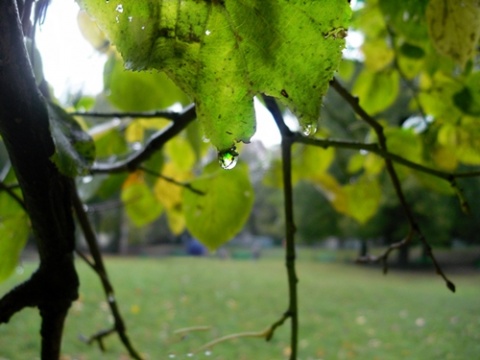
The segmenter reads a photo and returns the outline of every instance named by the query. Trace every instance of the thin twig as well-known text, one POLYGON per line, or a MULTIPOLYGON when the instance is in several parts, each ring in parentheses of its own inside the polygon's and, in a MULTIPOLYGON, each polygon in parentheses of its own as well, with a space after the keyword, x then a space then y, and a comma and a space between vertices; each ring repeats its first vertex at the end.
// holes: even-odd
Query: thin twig
MULTIPOLYGON (((81 228, 84 234, 85 238, 90 250, 91 255, 93 259, 92 267, 98 275, 100 279, 111 311, 114 319, 114 328, 131 357, 138 360, 142 359, 138 352, 134 349, 127 334, 125 325, 116 300, 113 286, 109 279, 106 268, 103 262, 103 258, 99 249, 97 239, 86 213, 83 204, 79 198, 78 193, 74 185, 73 184, 72 197, 72 201, 75 212, 81 228)), ((101 338, 113 332, 108 330, 99 333, 91 338, 99 339, 99 344, 102 345, 101 338)))
POLYGON ((208 350, 219 344, 223 342, 241 338, 266 338, 269 329, 268 329, 258 332, 248 332, 232 334, 228 335, 215 339, 204 345, 192 352, 193 353, 198 353, 203 351, 208 350))
POLYGON ((205 192, 202 191, 195 188, 189 183, 182 182, 178 181, 173 178, 164 175, 155 171, 146 168, 142 166, 139 166, 138 169, 142 170, 147 173, 162 179, 170 183, 178 186, 183 187, 199 195, 204 196, 205 192))
POLYGON ((142 150, 132 154, 124 160, 111 164, 102 164, 100 163, 94 164, 90 170, 92 174, 105 173, 111 173, 130 172, 136 170, 141 163, 146 160, 162 147, 172 138, 180 133, 191 122, 196 118, 195 106, 193 103, 181 113, 175 115, 176 119, 170 126, 154 134, 148 141, 142 150))
MULTIPOLYGON (((271 113, 281 134, 282 161, 283 171, 283 179, 284 199, 286 247, 286 263, 289 291, 289 304, 288 309, 284 316, 291 319, 290 345, 291 349, 290 356, 290 360, 297 360, 298 336, 299 327, 298 314, 298 299, 297 288, 298 280, 295 267, 296 253, 294 238, 295 230, 293 211, 292 179, 291 175, 292 167, 291 149, 295 139, 294 135, 286 125, 280 110, 274 98, 264 95, 263 98, 268 109, 271 113)), ((272 335, 276 327, 283 323, 284 319, 277 326, 270 328, 272 335)))
POLYGON ((14 187, 10 186, 7 185, 2 182, 0 182, 0 191, 4 191, 17 202, 20 207, 25 211, 27 211, 24 201, 16 194, 13 190, 14 187))
MULTIPOLYGON (((423 234, 414 217, 410 207, 405 198, 398 175, 395 170, 392 158, 385 158, 385 164, 387 172, 389 175, 397 196, 404 210, 406 216, 410 225, 410 230, 418 234, 420 239, 426 248, 431 250, 427 253, 434 263, 437 272, 445 281, 448 288, 453 292, 455 291, 455 286, 447 277, 439 265, 431 249, 430 245, 423 234)), ((372 127, 376 134, 378 139, 378 144, 381 150, 388 152, 387 141, 384 132, 383 126, 366 112, 360 105, 359 100, 351 94, 334 78, 330 83, 330 84, 337 92, 350 106, 359 117, 372 127)))

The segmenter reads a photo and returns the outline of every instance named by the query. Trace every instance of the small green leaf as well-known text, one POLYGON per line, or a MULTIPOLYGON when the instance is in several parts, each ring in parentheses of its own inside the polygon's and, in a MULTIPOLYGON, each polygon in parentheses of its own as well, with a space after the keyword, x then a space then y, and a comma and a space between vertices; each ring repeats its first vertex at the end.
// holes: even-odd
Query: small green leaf
POLYGON ((124 111, 147 111, 167 108, 177 102, 179 102, 185 105, 190 102, 189 98, 178 88, 166 74, 158 71, 142 72, 127 71, 124 66, 123 61, 113 54, 104 66, 104 85, 108 100, 118 108, 124 111))
POLYGON ((363 70, 358 77, 353 88, 353 93, 359 97, 361 106, 371 115, 377 114, 393 104, 397 97, 399 92, 400 77, 397 71, 386 70, 381 72, 374 72, 366 70, 363 70), (382 92, 378 90, 382 88, 382 92))
POLYGON ((467 78, 466 82, 465 87, 453 95, 453 103, 467 115, 480 116, 480 72, 474 72, 467 78))
POLYGON ((0 219, 0 283, 10 276, 15 269, 18 263, 21 251, 25 245, 29 234, 29 225, 27 216, 23 215, 18 215, 14 216, 5 216, 0 219))
POLYGON ((138 173, 133 173, 126 180, 122 188, 121 199, 125 206, 127 214, 136 227, 141 227, 150 223, 159 217, 163 210, 163 206, 159 203, 151 190, 144 181, 142 175, 138 173))
POLYGON ((241 230, 249 215, 253 205, 254 197, 253 189, 249 179, 248 168, 245 164, 240 163, 233 169, 228 171, 221 169, 218 163, 214 161, 205 167, 203 176, 191 182, 191 186, 197 190, 204 192, 204 196, 188 190, 183 190, 183 206, 187 227, 191 233, 210 249, 214 250, 232 238, 241 230))
POLYGON ((426 14, 430 36, 435 47, 438 52, 451 58, 463 67, 475 54, 480 36, 480 3, 476 0, 430 0, 427 7, 426 14))
POLYGON ((400 46, 400 50, 401 54, 409 58, 414 59, 420 59, 424 57, 425 55, 425 50, 422 48, 418 46, 408 43, 404 43, 400 46))
POLYGON ((343 187, 343 190, 347 199, 348 205, 345 213, 357 221, 361 224, 365 224, 369 219, 375 215, 379 207, 382 194, 381 188, 376 178, 368 178, 364 176, 354 183, 349 184, 343 187))
POLYGON ((51 159, 62 173, 67 176, 74 177, 80 175, 86 175, 95 158, 95 147, 93 141, 87 133, 83 131, 74 118, 67 113, 60 107, 52 103, 47 103, 49 116, 50 128, 56 151, 51 159))

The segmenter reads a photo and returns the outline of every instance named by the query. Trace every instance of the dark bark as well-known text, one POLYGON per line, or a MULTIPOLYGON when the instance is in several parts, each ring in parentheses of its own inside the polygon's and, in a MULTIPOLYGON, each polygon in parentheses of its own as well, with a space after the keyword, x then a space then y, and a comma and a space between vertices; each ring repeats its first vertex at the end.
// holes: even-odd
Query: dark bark
POLYGON ((60 173, 50 159, 55 151, 49 128, 48 115, 44 100, 37 88, 31 67, 24 44, 22 28, 19 14, 15 0, 1 0, 0 5, 0 133, 7 149, 20 186, 36 240, 40 257, 40 267, 29 280, 14 289, 0 300, 0 322, 7 322, 14 313, 27 306, 35 306, 39 308, 42 321, 41 333, 42 337, 42 359, 59 359, 61 338, 65 318, 72 301, 77 298, 78 288, 78 278, 73 263, 74 239, 74 225, 71 204, 71 180, 60 173))

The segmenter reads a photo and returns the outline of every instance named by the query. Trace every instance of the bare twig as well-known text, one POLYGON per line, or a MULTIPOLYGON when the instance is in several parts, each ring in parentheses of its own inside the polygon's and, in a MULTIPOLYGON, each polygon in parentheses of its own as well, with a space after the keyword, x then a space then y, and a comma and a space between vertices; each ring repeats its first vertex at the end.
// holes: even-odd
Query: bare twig
POLYGON ((195 350, 193 353, 198 353, 203 351, 208 350, 221 343, 232 340, 242 338, 266 338, 266 337, 268 333, 269 329, 268 329, 258 332, 251 332, 237 333, 228 335, 215 339, 195 350))
POLYGON ((297 286, 298 280, 295 267, 296 254, 294 238, 295 229, 293 211, 293 201, 291 171, 291 149, 295 139, 294 135, 286 125, 280 110, 274 98, 264 95, 263 98, 268 109, 271 113, 280 131, 282 139, 281 143, 282 153, 283 178, 284 200, 286 243, 286 263, 289 291, 289 304, 288 309, 280 321, 274 324, 269 330, 269 339, 273 336, 274 330, 284 322, 286 318, 291 318, 290 347, 291 347, 290 360, 294 360, 297 358, 298 336, 298 301, 297 286))
POLYGON ((154 176, 158 177, 168 182, 178 186, 183 187, 199 195, 205 195, 205 192, 202 191, 195 188, 189 183, 181 182, 157 172, 146 168, 142 166, 139 166, 138 169, 142 170, 147 173, 154 176))
MULTIPOLYGON (((455 291, 455 286, 446 276, 440 267, 434 255, 428 242, 424 236, 414 217, 410 207, 407 202, 391 158, 385 158, 385 165, 395 190, 397 196, 404 210, 406 216, 410 225, 410 231, 418 234, 420 239, 426 248, 429 249, 428 254, 432 260, 436 268, 437 273, 444 279, 448 288, 453 292, 455 291)), ((358 98, 355 97, 351 94, 334 78, 330 83, 330 84, 337 92, 350 106, 359 117, 373 128, 377 136, 380 149, 388 153, 386 138, 381 124, 373 118, 360 106, 358 98)), ((400 242, 401 246, 405 246, 407 243, 400 242)))
POLYGON ((13 187, 7 185, 2 182, 0 182, 0 191, 4 191, 17 202, 24 211, 27 211, 24 201, 13 191, 13 187))
POLYGON ((95 233, 92 228, 82 203, 75 188, 72 191, 72 202, 78 220, 83 232, 91 254, 93 261, 86 261, 94 270, 98 274, 106 296, 108 304, 112 313, 114 320, 114 330, 108 330, 102 331, 90 337, 89 342, 98 341, 101 348, 103 345, 102 338, 112 333, 116 332, 132 358, 139 360, 142 359, 138 352, 134 349, 127 334, 125 325, 116 300, 113 286, 109 279, 98 244, 95 233))

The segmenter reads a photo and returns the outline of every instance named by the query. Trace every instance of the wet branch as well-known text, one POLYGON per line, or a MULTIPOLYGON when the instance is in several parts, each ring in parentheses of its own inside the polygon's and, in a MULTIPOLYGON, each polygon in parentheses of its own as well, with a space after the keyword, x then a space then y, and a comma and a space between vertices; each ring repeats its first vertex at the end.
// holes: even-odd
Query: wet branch
POLYGON ((286 226, 285 230, 286 234, 285 243, 286 241, 286 263, 289 291, 289 304, 288 309, 280 320, 273 324, 269 331, 269 338, 271 338, 276 328, 282 324, 289 317, 291 321, 290 342, 291 353, 290 351, 290 360, 297 360, 299 323, 298 318, 298 297, 297 288, 298 280, 295 267, 296 254, 294 238, 295 230, 293 211, 293 191, 291 175, 292 165, 291 149, 295 139, 294 135, 284 122, 283 116, 275 100, 271 97, 263 95, 263 98, 268 109, 271 113, 280 131, 282 140, 281 143, 282 154, 284 201, 284 206, 286 226))
POLYGON ((115 332, 117 333, 120 339, 132 358, 141 360, 142 358, 132 345, 126 331, 126 327, 122 317, 116 300, 113 286, 109 279, 98 244, 96 237, 81 201, 75 188, 73 188, 71 196, 75 213, 88 245, 93 261, 88 259, 85 255, 77 250, 77 252, 97 274, 99 277, 106 296, 108 304, 112 313, 114 320, 114 324, 112 329, 103 330, 93 335, 85 341, 88 343, 98 342, 101 350, 104 351, 103 338, 115 332))
POLYGON ((142 166, 141 166, 137 169, 139 169, 149 174, 162 179, 170 183, 178 186, 183 187, 199 195, 204 196, 206 193, 193 187, 190 183, 182 182, 178 181, 173 178, 164 175, 160 173, 146 168, 142 166))
POLYGON ((112 164, 102 163, 94 164, 90 170, 92 174, 130 172, 138 169, 141 163, 150 157, 167 143, 171 139, 182 131, 191 122, 196 118, 195 106, 193 103, 181 113, 176 114, 172 112, 171 116, 175 118, 170 126, 152 135, 142 150, 132 154, 126 159, 112 164))
POLYGON ((79 116, 101 118, 161 118, 168 119, 174 121, 181 121, 182 114, 170 111, 141 112, 107 112, 109 113, 101 112, 81 112, 70 112, 69 114, 73 116, 79 116))
MULTIPOLYGON (((385 158, 385 165, 397 196, 403 208, 410 226, 410 233, 416 233, 426 248, 429 256, 432 260, 436 268, 437 273, 443 278, 448 288, 453 292, 455 292, 455 286, 447 277, 439 265, 434 255, 430 245, 423 234, 414 217, 410 207, 406 200, 400 181, 393 164, 393 160, 390 158, 385 158)), ((375 131, 378 139, 378 145, 381 150, 388 153, 388 149, 383 126, 366 112, 360 105, 359 99, 355 97, 334 78, 330 83, 330 84, 344 100, 348 103, 355 113, 375 131)), ((397 248, 401 246, 406 246, 410 240, 399 242, 397 248)), ((405 239, 411 239, 413 235, 409 235, 405 239)), ((390 251, 387 250, 387 255, 384 257, 385 261, 390 251)))
POLYGON ((0 191, 4 191, 17 202, 20 207, 25 211, 27 211, 25 204, 23 200, 20 196, 19 196, 13 191, 13 187, 7 185, 2 182, 0 182, 0 191))

